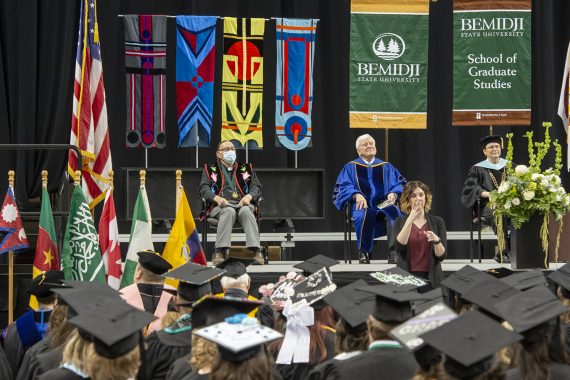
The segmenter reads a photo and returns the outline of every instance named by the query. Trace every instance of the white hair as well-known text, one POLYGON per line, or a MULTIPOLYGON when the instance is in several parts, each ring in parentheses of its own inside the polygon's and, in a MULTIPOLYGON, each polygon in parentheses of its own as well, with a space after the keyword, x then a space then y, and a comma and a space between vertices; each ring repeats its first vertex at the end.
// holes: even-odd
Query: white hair
POLYGON ((246 273, 237 278, 233 278, 228 276, 223 276, 220 281, 222 286, 224 290, 232 288, 245 289, 249 289, 251 280, 249 275, 246 273))
POLYGON ((374 138, 369 134, 363 134, 356 139, 356 144, 355 142, 356 149, 358 149, 360 144, 363 140, 370 139, 375 142, 374 138))

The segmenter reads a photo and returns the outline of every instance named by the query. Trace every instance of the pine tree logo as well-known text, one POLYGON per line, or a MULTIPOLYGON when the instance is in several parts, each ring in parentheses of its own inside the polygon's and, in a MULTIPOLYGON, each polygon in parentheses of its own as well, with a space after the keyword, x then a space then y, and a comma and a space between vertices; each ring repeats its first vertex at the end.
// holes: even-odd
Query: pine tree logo
POLYGON ((398 58, 402 56, 405 50, 405 43, 403 39, 399 36, 395 34, 391 33, 383 33, 377 37, 374 41, 372 45, 372 50, 379 58, 390 61, 398 58))

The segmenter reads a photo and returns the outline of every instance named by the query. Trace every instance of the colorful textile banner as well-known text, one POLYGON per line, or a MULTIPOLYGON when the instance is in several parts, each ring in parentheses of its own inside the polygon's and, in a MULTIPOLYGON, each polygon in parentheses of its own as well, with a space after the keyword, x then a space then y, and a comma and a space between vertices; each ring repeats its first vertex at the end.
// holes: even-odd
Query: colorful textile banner
MULTIPOLYGON (((33 265, 33 279, 45 272, 52 270, 58 270, 60 269, 56 234, 49 194, 45 186, 42 190, 42 199, 38 231, 37 240, 33 265)), ((38 303, 36 297, 31 295, 29 304, 30 308, 34 310, 38 309, 38 303)))
POLYGON ((508 0, 491 2, 486 0, 454 0, 454 18, 453 111, 452 122, 453 126, 530 125, 531 117, 531 0, 508 0))
POLYGON ((177 39, 176 62, 176 96, 179 137, 178 147, 209 147, 212 126, 214 86, 216 27, 217 16, 176 16, 177 39))
POLYGON ((561 91, 560 95, 559 102, 558 114, 562 120, 563 125, 567 134, 567 170, 570 171, 570 139, 569 135, 570 121, 570 44, 569 44, 566 56, 564 72, 563 71, 561 91))
POLYGON ((166 62, 166 45, 167 17, 152 15, 124 15, 126 84, 127 88, 127 124, 126 143, 127 147, 137 147, 141 145, 146 148, 162 148, 166 146, 165 126, 166 94, 165 90, 166 62))
POLYGON ((9 186, 0 213, 0 254, 1 254, 11 251, 16 251, 28 248, 29 244, 17 206, 12 187, 9 186))
POLYGON ((311 145, 312 127, 311 117, 313 98, 313 69, 316 32, 318 20, 308 19, 276 19, 277 56, 276 83, 276 144, 291 150, 301 150, 311 145))
POLYGON ((113 195, 113 187, 110 186, 107 192, 99 224, 99 244, 104 264, 107 283, 111 288, 118 290, 120 286, 122 274, 122 258, 120 248, 119 233, 113 195))
POLYGON ((263 44, 265 19, 253 19, 226 17, 224 21, 224 45, 222 87, 222 125, 221 140, 233 140, 240 149, 247 143, 249 149, 263 148, 262 131, 263 74, 263 44))
POLYGON ((74 150, 69 150, 68 163, 68 171, 72 179, 77 169, 82 171, 82 185, 85 196, 90 208, 94 208, 98 203, 104 199, 108 181, 106 177, 112 166, 103 75, 103 70, 96 12, 96 0, 82 0, 80 7, 80 20, 76 58, 72 122, 70 144, 75 145, 81 150, 82 160, 82 168, 78 167, 78 157, 74 150))
POLYGON ((97 281, 105 284, 106 282, 103 261, 101 256, 97 233, 91 213, 80 187, 76 186, 71 199, 67 224, 64 237, 61 260, 61 268, 64 272, 65 279, 69 280, 88 281, 97 281))
POLYGON ((427 128, 427 95, 429 0, 351 0, 350 58, 349 77, 349 114, 350 128, 368 128, 423 129, 427 128))

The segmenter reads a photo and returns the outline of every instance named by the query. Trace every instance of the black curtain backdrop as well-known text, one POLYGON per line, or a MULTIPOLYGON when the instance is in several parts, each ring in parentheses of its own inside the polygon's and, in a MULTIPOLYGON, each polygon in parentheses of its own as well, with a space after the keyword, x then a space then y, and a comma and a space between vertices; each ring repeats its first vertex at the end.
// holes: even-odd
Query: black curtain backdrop
MULTIPOLYGON (((298 153, 299 168, 325 168, 326 219, 295 222, 297 232, 342 231, 342 218, 330 201, 334 181, 343 164, 355 157, 354 141, 359 134, 370 133, 376 138, 380 158, 384 158, 385 130, 352 130, 348 128, 348 80, 350 0, 193 0, 150 1, 134 0, 98 0, 97 4, 116 191, 115 200, 119 218, 124 220, 122 167, 144 166, 144 150, 125 148, 126 99, 124 70, 122 14, 187 14, 250 17, 291 17, 319 19, 314 75, 313 146, 298 153)), ((69 143, 72 95, 79 10, 79 0, 0 0, 0 135, 3 143, 69 143)), ((452 81, 452 0, 430 2, 429 72, 428 87, 428 130, 394 130, 389 132, 389 159, 408 180, 416 179, 426 182, 434 193, 433 212, 444 217, 449 231, 469 229, 468 212, 461 205, 459 199, 464 178, 470 166, 483 158, 477 140, 489 132, 487 127, 451 127, 452 81)), ((553 122, 552 135, 563 143, 566 138, 557 110, 564 59, 570 36, 570 0, 533 0, 532 61, 532 127, 535 131, 543 120, 553 122)), ((40 195, 40 170, 47 169, 50 173, 50 190, 54 191, 64 179, 67 156, 63 152, 48 153, 44 152, 11 154, 0 152, 0 191, 6 188, 6 171, 11 167, 17 169, 17 195, 20 206, 25 209, 28 199, 40 195)), ((264 150, 249 152, 249 160, 257 167, 290 168, 294 166, 294 153, 275 146, 274 124, 275 62, 274 21, 267 21, 266 26, 264 80, 264 150)), ((195 149, 177 149, 178 136, 175 105, 175 20, 168 19, 167 117, 167 148, 149 151, 149 167, 194 167, 195 149)), ((528 128, 495 127, 494 133, 515 132, 515 162, 527 162, 526 140, 521 137, 528 128)), ((212 147, 220 141, 220 107, 221 87, 217 81, 212 147)), ((340 246, 323 243, 319 250, 332 256, 341 257, 340 246)), ((450 252, 450 257, 466 257, 467 244, 457 245, 450 252)), ((200 163, 214 159, 214 148, 200 150, 200 163)), ((217 71, 221 75, 221 24, 219 24, 217 71)), ((128 233, 130 225, 124 222, 120 224, 120 233, 128 233)), ((262 225, 262 231, 271 231, 271 223, 262 225)), ((568 190, 568 174, 563 172, 563 180, 568 190)), ((242 150, 237 158, 245 158, 242 150)))

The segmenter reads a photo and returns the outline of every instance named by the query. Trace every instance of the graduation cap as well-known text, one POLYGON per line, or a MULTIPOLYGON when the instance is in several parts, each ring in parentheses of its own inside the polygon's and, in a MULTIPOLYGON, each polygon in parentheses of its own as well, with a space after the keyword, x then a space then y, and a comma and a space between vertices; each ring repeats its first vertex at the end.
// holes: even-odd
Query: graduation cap
POLYGON ((254 301, 246 299, 240 299, 229 297, 206 296, 193 304, 192 317, 192 322, 193 328, 198 328, 211 325, 222 321, 226 318, 236 314, 248 314, 262 304, 261 302, 254 301))
POLYGON ((556 271, 553 272, 547 277, 552 281, 561 287, 562 295, 566 298, 570 298, 570 264, 566 264, 560 268, 556 271))
POLYGON ((114 299, 121 300, 119 292, 103 284, 97 283, 100 285, 92 285, 88 287, 84 285, 89 284, 96 284, 93 282, 83 282, 77 281, 81 287, 53 289, 53 292, 58 295, 58 302, 68 306, 68 317, 70 318, 80 313, 88 311, 114 299))
POLYGON ((323 268, 329 268, 335 265, 339 264, 339 261, 323 255, 317 255, 308 259, 293 266, 294 268, 301 269, 306 277, 316 272, 323 268))
POLYGON ((327 295, 335 291, 336 289, 336 284, 332 281, 332 277, 330 271, 324 267, 307 277, 302 281, 296 284, 292 289, 290 298, 293 305, 297 305, 301 303, 308 305, 312 305, 317 311, 327 306, 324 302, 319 302, 327 295))
POLYGON ((399 267, 395 267, 393 268, 387 269, 379 272, 371 273, 370 274, 373 278, 384 284, 398 287, 404 289, 412 289, 429 287, 431 288, 428 281, 412 274, 399 267))
POLYGON ((483 149, 489 144, 495 142, 501 145, 501 148, 503 148, 503 139, 501 136, 497 135, 488 135, 480 139, 480 144, 483 149))
POLYGON ((29 288, 27 292, 39 298, 46 298, 54 294, 52 291, 53 288, 60 286, 62 286, 62 282, 64 279, 64 271, 59 271, 51 270, 40 274, 33 279, 29 288))
POLYGON ((151 250, 145 250, 137 253, 139 259, 138 260, 139 264, 144 268, 158 275, 162 275, 169 270, 172 269, 172 265, 169 263, 156 252, 151 250))
POLYGON ((354 329, 359 327, 366 326, 365 323, 369 315, 373 313, 375 307, 376 299, 375 295, 367 292, 358 291, 355 289, 368 286, 364 280, 360 279, 345 286, 324 297, 323 300, 335 310, 346 323, 349 327, 354 329))
POLYGON ((243 275, 247 273, 246 267, 255 261, 252 259, 233 257, 229 257, 220 263, 215 266, 220 269, 223 269, 227 272, 223 275, 236 279, 243 275))
POLYGON ((470 265, 466 265, 458 271, 455 272, 446 278, 441 282, 441 285, 461 295, 477 282, 478 280, 493 278, 490 274, 480 271, 470 265))
POLYGON ((567 311, 567 309, 551 291, 546 287, 540 287, 533 288, 518 294, 508 299, 496 304, 495 307, 504 319, 508 321, 517 333, 523 333, 548 321, 567 311))
POLYGON ((194 331, 194 334, 213 342, 217 344, 220 355, 222 359, 235 363, 240 363, 257 355, 263 345, 272 341, 283 337, 283 335, 275 330, 262 325, 254 318, 247 317, 245 318, 227 318, 231 322, 225 321, 194 331))
POLYGON ((495 305, 499 302, 507 299, 519 293, 519 290, 507 284, 502 281, 491 276, 491 278, 479 281, 462 295, 462 298, 478 306, 478 308, 494 317, 502 319, 502 315, 496 310, 495 305))
POLYGON ((482 313, 475 311, 470 311, 429 332, 419 335, 424 342, 444 353, 447 357, 445 367, 447 373, 458 378, 471 378, 483 373, 489 369, 495 353, 500 349, 521 340, 523 336, 507 330, 497 322, 482 313))
POLYGON ((421 313, 408 320, 402 324, 395 327, 390 331, 389 335, 396 339, 411 351, 415 351, 421 348, 424 344, 423 339, 420 338, 421 335, 429 331, 433 330, 454 319, 457 318, 457 314, 451 309, 442 303, 439 303, 432 306, 421 313))
POLYGON ((376 298, 375 307, 372 315, 379 320, 386 323, 393 324, 401 323, 409 319, 414 315, 412 301, 418 300, 427 298, 424 295, 409 289, 403 289, 387 285, 376 285, 371 286, 356 288, 359 291, 375 294, 376 298))
POLYGON ((540 269, 534 269, 529 271, 522 271, 501 279, 505 283, 517 289, 522 291, 538 286, 547 286, 547 281, 540 269))
POLYGON ((484 271, 487 273, 495 277, 500 279, 511 275, 515 272, 505 267, 499 267, 495 268, 491 268, 484 271))
POLYGON ((136 309, 120 299, 102 304, 87 312, 82 312, 77 316, 68 320, 69 323, 77 327, 80 335, 85 339, 93 342, 97 353, 102 356, 111 359, 120 357, 128 353, 139 345, 142 334, 141 329, 157 318, 146 312, 136 309))
MULTIPOLYGON (((178 285, 177 294, 185 300, 192 303, 198 300, 204 296, 212 293, 211 281, 219 277, 225 273, 225 271, 217 268, 211 268, 204 266, 191 263, 187 263, 177 268, 162 275, 163 277, 180 281, 178 285)), ((184 304, 178 304, 184 306, 191 306, 184 304)))
POLYGON ((426 298, 417 301, 413 301, 414 311, 417 314, 421 313, 426 310, 439 303, 443 303, 443 296, 441 288, 437 288, 421 294, 426 298))

